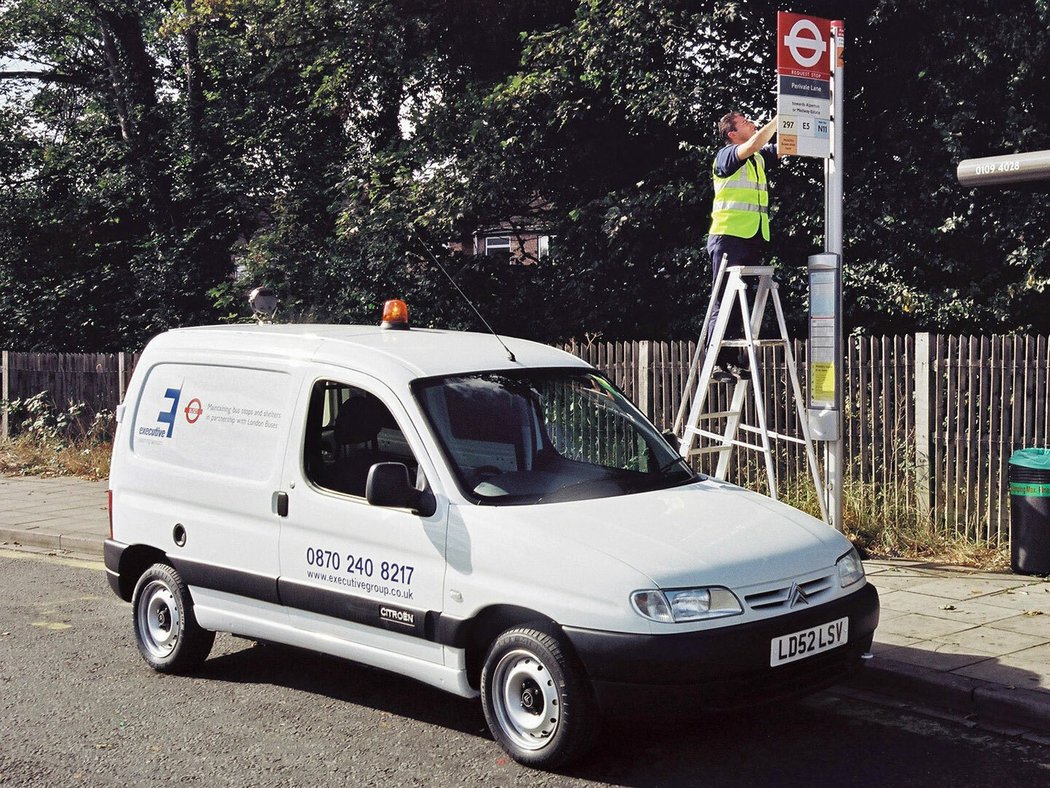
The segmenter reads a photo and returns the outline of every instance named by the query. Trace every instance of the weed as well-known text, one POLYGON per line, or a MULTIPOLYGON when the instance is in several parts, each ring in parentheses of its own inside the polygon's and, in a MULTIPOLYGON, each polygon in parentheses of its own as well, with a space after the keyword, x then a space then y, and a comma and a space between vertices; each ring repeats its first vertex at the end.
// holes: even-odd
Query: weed
MULTIPOLYGON (((989 569, 1007 569, 1010 561, 1008 544, 997 545, 943 532, 912 502, 908 502, 898 495, 887 495, 871 482, 847 481, 843 489, 844 533, 865 558, 902 558, 989 569)), ((786 487, 781 497, 786 503, 819 517, 819 506, 812 485, 800 480, 786 487)))
POLYGON ((14 437, 0 444, 0 473, 12 475, 37 475, 48 476, 71 475, 95 479, 107 478, 109 470, 109 458, 114 420, 112 412, 103 410, 88 418, 86 406, 82 403, 69 403, 65 410, 54 407, 46 391, 25 399, 18 399, 5 403, 14 437))

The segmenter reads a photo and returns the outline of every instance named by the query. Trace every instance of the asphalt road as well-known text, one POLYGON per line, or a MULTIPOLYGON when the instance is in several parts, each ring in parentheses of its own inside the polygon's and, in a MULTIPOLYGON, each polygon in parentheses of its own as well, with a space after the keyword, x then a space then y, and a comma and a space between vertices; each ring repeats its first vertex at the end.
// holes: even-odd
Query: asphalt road
POLYGON ((1033 786, 1050 784, 1050 748, 827 692, 801 703, 700 722, 609 726, 596 752, 564 775, 526 770, 504 756, 488 735, 479 705, 392 675, 313 654, 220 636, 201 674, 189 678, 154 674, 141 659, 132 640, 130 607, 111 593, 99 565, 0 551, 0 786, 131 785, 277 786, 282 785, 431 785, 820 786, 1033 786))

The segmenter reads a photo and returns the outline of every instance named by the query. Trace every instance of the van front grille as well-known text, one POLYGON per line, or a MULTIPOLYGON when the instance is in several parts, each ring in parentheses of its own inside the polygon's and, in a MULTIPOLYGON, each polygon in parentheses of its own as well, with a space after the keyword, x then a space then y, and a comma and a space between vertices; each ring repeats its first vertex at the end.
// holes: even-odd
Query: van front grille
POLYGON ((758 611, 766 611, 794 607, 804 600, 810 604, 817 603, 821 601, 828 595, 832 588, 833 575, 819 578, 799 583, 793 583, 774 589, 754 593, 746 596, 745 600, 750 609, 758 611))

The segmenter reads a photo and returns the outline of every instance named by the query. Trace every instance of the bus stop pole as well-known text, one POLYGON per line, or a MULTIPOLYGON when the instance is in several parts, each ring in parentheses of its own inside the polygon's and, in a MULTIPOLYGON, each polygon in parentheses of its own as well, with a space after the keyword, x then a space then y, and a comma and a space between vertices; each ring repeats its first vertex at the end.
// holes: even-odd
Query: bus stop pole
POLYGON ((835 406, 838 422, 834 440, 825 442, 825 464, 827 508, 832 527, 844 531, 843 484, 844 451, 843 428, 843 369, 847 348, 845 340, 842 288, 843 274, 843 241, 842 218, 843 193, 844 68, 842 56, 844 48, 844 23, 836 19, 831 24, 832 35, 831 48, 833 69, 832 138, 831 156, 825 160, 825 252, 838 255, 840 270, 836 295, 838 319, 836 323, 839 334, 837 345, 841 352, 840 357, 835 360, 835 406))

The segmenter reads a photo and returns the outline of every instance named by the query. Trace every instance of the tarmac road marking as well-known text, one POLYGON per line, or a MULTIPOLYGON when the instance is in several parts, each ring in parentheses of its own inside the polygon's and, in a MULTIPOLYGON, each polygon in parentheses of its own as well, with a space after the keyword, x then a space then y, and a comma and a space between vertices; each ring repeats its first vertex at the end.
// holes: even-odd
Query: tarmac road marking
POLYGON ((96 601, 102 598, 96 595, 85 595, 71 598, 51 601, 39 606, 39 614, 45 619, 41 621, 31 622, 31 626, 54 631, 62 631, 70 629, 74 626, 62 619, 63 613, 58 609, 77 602, 96 601))
MULTIPOLYGON (((50 553, 5 549, 0 548, 0 558, 21 559, 73 568, 106 571, 103 562, 93 560, 59 556, 50 553)), ((51 600, 39 605, 39 613, 45 620, 32 622, 30 626, 57 632, 73 629, 73 625, 64 621, 46 620, 52 617, 61 618, 59 608, 73 603, 98 600, 102 597, 95 595, 85 595, 59 600, 51 600)))
POLYGON ((50 554, 4 549, 0 549, 0 557, 6 558, 31 560, 74 568, 80 568, 101 571, 105 571, 105 565, 100 561, 57 556, 50 554))

